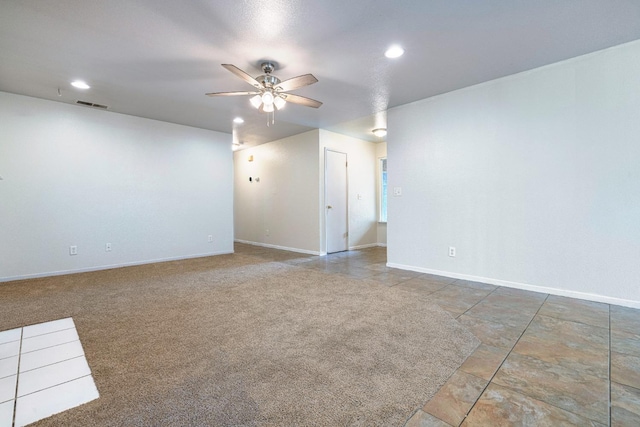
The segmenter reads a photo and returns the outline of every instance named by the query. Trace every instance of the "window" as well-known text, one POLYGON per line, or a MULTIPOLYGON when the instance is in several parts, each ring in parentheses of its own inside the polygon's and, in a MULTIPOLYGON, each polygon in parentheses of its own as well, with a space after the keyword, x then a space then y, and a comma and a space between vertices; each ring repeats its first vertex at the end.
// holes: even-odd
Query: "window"
POLYGON ((379 222, 387 222, 387 158, 380 158, 380 195, 379 218, 379 222))

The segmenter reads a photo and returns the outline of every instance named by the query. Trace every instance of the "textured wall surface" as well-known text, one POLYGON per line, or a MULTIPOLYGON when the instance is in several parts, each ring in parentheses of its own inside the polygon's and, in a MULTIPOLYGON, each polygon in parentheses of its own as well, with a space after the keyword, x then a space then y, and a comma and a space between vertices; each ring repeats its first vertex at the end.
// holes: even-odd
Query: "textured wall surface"
POLYGON ((640 307, 640 197, 640 42, 635 42, 393 109, 388 114, 389 186, 402 188, 402 196, 389 198, 388 252, 390 264, 422 271, 438 271, 449 275, 640 307), (457 257, 448 257, 448 246, 457 247, 457 257))
POLYGON ((324 171, 325 149, 346 153, 349 165, 348 174, 349 248, 376 245, 376 171, 375 144, 321 129, 311 131, 243 150, 234 152, 235 199, 235 239, 241 241, 309 253, 320 254, 326 252, 325 221, 325 180, 324 171))
POLYGON ((235 200, 235 236, 237 240, 314 253, 319 253, 320 241, 318 215, 319 176, 317 159, 318 129, 240 151, 234 152, 235 200))
POLYGON ((5 93, 0 93, 0 184, 0 281, 12 279, 222 253, 233 252, 233 196, 231 135, 5 93), (70 245, 77 246, 77 255, 70 256, 70 245), (111 251, 106 251, 106 243, 111 243, 111 251))

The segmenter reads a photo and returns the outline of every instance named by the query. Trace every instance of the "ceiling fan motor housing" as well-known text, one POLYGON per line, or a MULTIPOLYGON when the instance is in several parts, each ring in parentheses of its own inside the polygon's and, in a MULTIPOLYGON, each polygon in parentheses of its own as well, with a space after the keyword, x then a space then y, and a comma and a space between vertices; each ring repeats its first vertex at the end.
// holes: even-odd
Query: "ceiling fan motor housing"
POLYGON ((260 76, 255 79, 264 86, 262 87, 269 88, 275 88, 277 84, 279 84, 281 80, 276 77, 270 74, 275 70, 276 66, 273 62, 266 61, 261 63, 261 68, 265 74, 260 76))
POLYGON ((269 74, 265 74, 260 76, 256 78, 257 81, 267 88, 274 88, 282 81, 276 77, 269 74))

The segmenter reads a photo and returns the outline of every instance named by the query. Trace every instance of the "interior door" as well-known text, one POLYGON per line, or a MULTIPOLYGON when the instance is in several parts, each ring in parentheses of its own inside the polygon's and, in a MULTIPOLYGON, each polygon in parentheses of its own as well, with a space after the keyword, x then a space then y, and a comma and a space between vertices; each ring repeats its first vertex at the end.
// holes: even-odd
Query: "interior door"
POLYGON ((329 150, 325 150, 325 190, 326 232, 326 243, 327 253, 339 252, 348 250, 348 192, 347 169, 347 154, 329 150))

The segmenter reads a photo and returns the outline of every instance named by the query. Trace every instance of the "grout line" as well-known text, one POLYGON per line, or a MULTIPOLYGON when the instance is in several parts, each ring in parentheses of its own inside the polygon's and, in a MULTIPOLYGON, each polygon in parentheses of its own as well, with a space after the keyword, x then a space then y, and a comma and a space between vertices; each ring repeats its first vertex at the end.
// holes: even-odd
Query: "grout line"
POLYGON ((15 426, 15 421, 17 413, 18 387, 19 383, 20 369, 20 364, 22 351, 22 340, 24 328, 21 328, 20 333, 20 346, 18 356, 18 362, 16 376, 16 383, 14 395, 13 416, 12 422, 12 426, 15 426))
MULTIPOLYGON (((90 372, 89 374, 85 375, 69 380, 56 384, 51 386, 45 387, 36 391, 20 396, 21 398, 24 397, 32 395, 40 392, 46 390, 65 384, 73 382, 83 378, 90 377, 91 377, 95 385, 95 380, 93 380, 92 373, 90 372)), ((16 400, 17 402, 17 397, 16 400)), ((68 408, 71 409, 73 408, 68 408)))
MULTIPOLYGON (((457 320, 460 317, 465 314, 473 308, 482 302, 488 297, 498 290, 501 286, 496 286, 496 288, 494 289, 485 296, 480 300, 474 304, 462 313, 454 318, 457 320)), ((449 286, 451 285, 446 285, 449 286)))
MULTIPOLYGON (((504 362, 510 354, 513 349, 533 320, 544 303, 549 296, 547 293, 547 296, 538 309, 527 325, 520 334, 518 338, 513 345, 505 357, 492 376, 487 382, 487 384, 479 394, 478 397, 471 406, 462 419, 462 420, 458 425, 462 424, 477 402, 491 382, 504 362)), ((455 321, 461 316, 465 314, 474 307, 483 301, 488 297, 498 290, 502 286, 498 286, 481 299, 462 313, 454 317, 455 321)), ((447 381, 454 375, 459 371, 472 376, 479 379, 484 380, 484 378, 480 378, 472 374, 469 374, 463 371, 460 371, 461 365, 451 375, 447 381)), ((446 285, 440 289, 444 289, 447 287, 453 285, 455 281, 446 285)), ((468 356, 471 357, 480 346, 480 345, 484 345, 480 339, 480 344, 473 353, 468 356)), ((430 400, 425 402, 425 406, 430 400)), ((435 301, 434 304, 438 304, 435 301)), ((431 415, 435 417, 432 413, 431 415)))
POLYGON ((422 409, 418 408, 407 418, 402 427, 406 427, 408 422, 422 409))
MULTIPOLYGON (((392 288, 400 284, 404 283, 413 279, 413 277, 412 277, 393 284, 389 286, 386 287, 388 288, 392 288)), ((371 279, 379 282, 382 284, 384 284, 384 282, 374 279, 373 277, 374 276, 378 275, 376 274, 375 274, 372 276, 370 276, 371 279)), ((381 272, 378 274, 383 274, 386 272, 381 272)), ((387 274, 391 274, 393 273, 388 273, 387 271, 387 274)))
MULTIPOLYGON (((0 358, 0 361, 8 359, 15 357, 15 355, 11 355, 13 356, 9 356, 2 358, 0 358)), ((15 342, 17 341, 12 341, 15 342)))
MULTIPOLYGON (((493 374, 487 383, 487 384, 480 393, 469 410, 467 412, 463 418, 462 423, 473 409, 477 403, 480 398, 484 393, 493 380, 496 375, 511 354, 514 348, 530 326, 533 321, 544 304, 548 300, 549 294, 547 296, 542 303, 530 320, 527 325, 505 357, 493 374)), ((526 395, 525 395, 528 398, 535 399, 531 397, 526 395)), ((512 390, 516 392, 518 391, 512 390)))
MULTIPOLYGON (((71 327, 58 330, 46 332, 41 334, 30 336, 23 339, 30 339, 47 335, 51 334, 68 330, 73 329, 75 329, 75 325, 71 327)), ((28 325, 31 326, 36 326, 34 325, 28 325)))
POLYGON ((83 357, 87 358, 86 357, 84 353, 81 355, 72 357, 57 362, 51 363, 21 372, 22 374, 40 369, 58 364, 71 360, 83 357))
POLYGON ((606 329, 607 327, 602 326, 598 326, 586 323, 581 321, 569 319, 558 317, 554 315, 548 314, 540 314, 540 316, 551 318, 558 321, 575 323, 586 326, 596 328, 602 329, 606 329))
MULTIPOLYGON (((502 366, 526 331, 530 326, 536 316, 538 316, 540 310, 551 294, 547 294, 547 296, 543 302, 543 303, 538 309, 535 314, 522 333, 514 345, 498 368, 491 378, 491 379, 481 394, 482 395, 495 376, 502 366)), ((510 390, 515 393, 519 394, 529 399, 536 400, 542 402, 559 409, 579 416, 584 418, 590 421, 598 422, 587 416, 560 407, 549 402, 543 401, 539 399, 513 389, 507 386, 500 386, 510 390)), ((479 399, 478 398, 465 417, 469 415, 468 414, 473 408, 479 399)), ((610 395, 611 391, 610 380, 609 381, 609 403, 610 401, 610 395)), ((609 411, 609 425, 611 425, 610 414, 610 408, 609 411)), ((611 334, 611 330, 609 327, 609 337, 611 334)), ((610 366, 610 357, 609 359, 609 368, 610 366)), ((609 355, 611 350, 609 348, 609 355)), ((610 313, 609 316, 610 319, 610 313)))
MULTIPOLYGON (((442 422, 447 426, 456 427, 454 426, 453 426, 447 422, 438 417, 437 416, 427 412, 423 411, 432 417, 437 419, 438 420, 442 422)), ((462 421, 457 425, 460 426, 466 417, 466 414, 462 421)))
POLYGON ((21 351, 21 354, 29 354, 48 349, 52 348, 71 343, 80 341, 79 339, 75 339, 73 340, 56 344, 34 350, 29 351, 22 353, 21 351))
MULTIPOLYGON (((15 339, 17 340, 13 340, 5 342, 0 343, 0 346, 15 342, 20 341, 20 339, 15 339)), ((0 331, 1 332, 6 332, 4 331, 0 331)), ((15 329, 17 328, 12 328, 15 329)), ((9 330, 11 330, 10 328, 9 330)))

